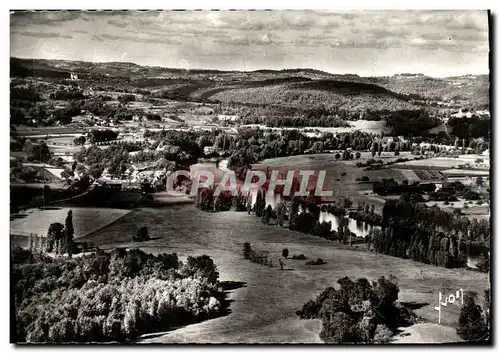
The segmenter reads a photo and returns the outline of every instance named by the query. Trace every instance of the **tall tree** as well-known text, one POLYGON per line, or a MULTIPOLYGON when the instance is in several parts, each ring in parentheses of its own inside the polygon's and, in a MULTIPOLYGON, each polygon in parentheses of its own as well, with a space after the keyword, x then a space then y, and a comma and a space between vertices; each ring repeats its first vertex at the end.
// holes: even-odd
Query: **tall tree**
POLYGON ((71 256, 72 254, 73 243, 74 233, 73 223, 72 214, 72 210, 69 210, 65 221, 65 245, 67 253, 71 256))
POLYGON ((51 252, 55 251, 56 253, 60 252, 63 239, 64 235, 64 226, 60 223, 51 223, 48 230, 46 241, 46 249, 45 247, 46 252, 51 252))
POLYGON ((477 292, 467 292, 464 296, 464 303, 461 309, 459 320, 459 325, 457 329, 457 334, 466 341, 482 341, 488 339, 488 329, 485 320, 483 316, 481 307, 474 302, 477 296, 477 292))

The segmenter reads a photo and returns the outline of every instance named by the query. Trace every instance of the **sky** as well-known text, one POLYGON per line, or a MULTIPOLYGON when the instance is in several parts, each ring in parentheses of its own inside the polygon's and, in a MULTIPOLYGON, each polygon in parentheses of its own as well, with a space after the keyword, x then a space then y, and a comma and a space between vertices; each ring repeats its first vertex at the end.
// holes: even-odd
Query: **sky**
POLYGON ((99 62, 119 61, 136 63, 140 65, 193 69, 243 70, 309 68, 342 74, 350 73, 362 76, 382 76, 400 73, 421 73, 435 77, 440 77, 469 74, 488 74, 488 20, 486 11, 358 11, 158 11, 68 12, 11 13, 10 22, 11 56, 25 58, 60 59, 99 62))

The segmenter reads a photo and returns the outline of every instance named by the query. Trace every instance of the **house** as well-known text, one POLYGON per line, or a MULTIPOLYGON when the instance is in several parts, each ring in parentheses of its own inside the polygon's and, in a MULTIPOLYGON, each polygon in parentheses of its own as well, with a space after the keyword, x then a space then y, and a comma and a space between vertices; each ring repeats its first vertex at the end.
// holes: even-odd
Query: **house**
POLYGON ((235 115, 218 115, 218 120, 221 121, 231 121, 233 122, 239 120, 239 117, 235 115))
POLYGON ((109 169, 107 168, 105 168, 101 176, 101 179, 108 181, 111 181, 113 178, 111 174, 109 173, 109 169))
POLYGON ((217 147, 211 146, 205 146, 204 149, 205 156, 206 155, 212 154, 218 151, 217 147))
POLYGON ((465 117, 468 118, 472 117, 473 113, 469 111, 469 112, 464 113, 461 108, 460 108, 458 113, 452 114, 451 117, 461 118, 465 117))

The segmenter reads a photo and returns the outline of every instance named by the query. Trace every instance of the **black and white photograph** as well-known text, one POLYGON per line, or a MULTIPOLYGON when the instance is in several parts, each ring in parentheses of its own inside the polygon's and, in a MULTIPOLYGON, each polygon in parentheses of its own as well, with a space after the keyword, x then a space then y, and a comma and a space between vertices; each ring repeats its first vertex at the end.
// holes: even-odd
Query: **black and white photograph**
POLYGON ((9 124, 10 150, 10 343, 17 345, 62 344, 196 344, 431 345, 454 344, 475 346, 492 345, 491 211, 490 156, 493 146, 491 117, 492 13, 488 10, 134 10, 10 10, 9 124))

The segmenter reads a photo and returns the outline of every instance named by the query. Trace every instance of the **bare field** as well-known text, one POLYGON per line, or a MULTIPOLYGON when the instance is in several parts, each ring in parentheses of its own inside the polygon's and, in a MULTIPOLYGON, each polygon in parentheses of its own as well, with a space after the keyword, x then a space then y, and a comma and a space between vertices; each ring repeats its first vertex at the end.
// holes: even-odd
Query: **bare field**
MULTIPOLYGON (((273 343, 313 343, 320 342, 318 335, 322 324, 317 320, 299 320, 294 313, 307 301, 329 286, 335 286, 338 279, 345 276, 353 278, 365 277, 372 280, 380 276, 392 274, 398 277, 400 289, 399 301, 414 302, 423 306, 415 312, 432 323, 437 322, 437 313, 434 308, 439 291, 450 293, 460 288, 480 291, 489 287, 487 275, 460 269, 446 269, 365 251, 319 238, 261 224, 258 218, 242 213, 230 212, 208 213, 200 211, 192 205, 174 205, 161 209, 136 209, 116 222, 83 239, 97 243, 104 249, 112 249, 121 246, 138 247, 150 253, 175 252, 184 260, 186 256, 206 254, 212 257, 218 266, 222 281, 244 282, 244 286, 231 292, 229 297, 232 313, 227 316, 180 328, 155 337, 143 338, 143 343, 248 343, 252 342, 273 343), (248 241, 256 250, 267 251, 275 267, 267 267, 252 263, 244 259, 241 252, 243 243, 248 241), (285 260, 285 271, 280 271, 276 265, 284 247, 289 249, 291 254, 305 254, 309 259, 321 257, 328 263, 321 266, 306 266, 305 261, 285 260), (143 243, 131 243, 130 240, 136 229, 142 226, 148 226, 151 237, 157 239, 143 243)), ((452 331, 458 322, 459 308, 448 306, 443 315, 442 325, 452 331)), ((439 331, 432 338, 439 342, 439 331)))

